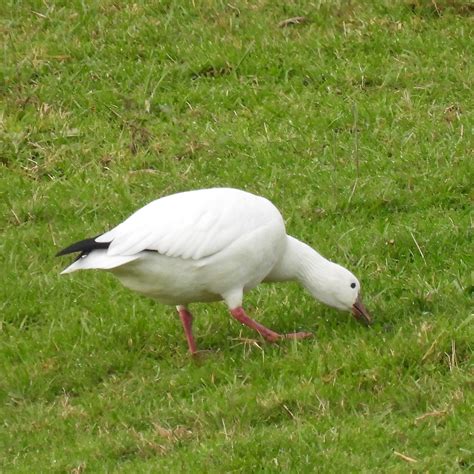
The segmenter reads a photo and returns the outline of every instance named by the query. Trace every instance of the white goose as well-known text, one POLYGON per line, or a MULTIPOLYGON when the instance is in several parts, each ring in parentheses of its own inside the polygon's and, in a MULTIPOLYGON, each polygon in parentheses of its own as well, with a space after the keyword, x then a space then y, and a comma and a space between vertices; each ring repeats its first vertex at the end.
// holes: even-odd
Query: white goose
POLYGON ((277 208, 268 200, 241 190, 226 188, 214 188, 178 193, 155 200, 137 211, 122 223, 101 235, 75 243, 59 252, 58 256, 81 251, 78 258, 61 273, 65 274, 84 269, 101 269, 110 271, 127 287, 168 305, 176 305, 184 328, 190 352, 198 352, 192 332, 192 316, 188 308, 189 303, 224 300, 234 318, 261 334, 267 340, 273 342, 283 338, 299 339, 312 336, 305 332, 280 335, 248 317, 242 307, 243 294, 263 282, 297 280, 318 300, 337 309, 351 311, 359 321, 369 325, 372 319, 360 300, 360 284, 356 277, 343 267, 326 259, 306 244, 286 234, 283 218, 277 208))

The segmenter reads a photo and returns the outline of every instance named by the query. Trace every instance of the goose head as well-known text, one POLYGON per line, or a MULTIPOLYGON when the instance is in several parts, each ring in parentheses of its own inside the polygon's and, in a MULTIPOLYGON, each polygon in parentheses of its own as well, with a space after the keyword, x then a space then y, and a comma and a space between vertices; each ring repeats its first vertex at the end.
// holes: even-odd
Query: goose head
POLYGON ((323 288, 318 291, 317 298, 326 304, 337 309, 351 312, 357 320, 365 325, 369 325, 373 322, 370 314, 363 304, 361 296, 361 285, 357 278, 347 269, 337 264, 331 262, 331 264, 327 269, 326 277, 320 281, 318 286, 322 284, 323 288))
POLYGON ((371 324, 373 318, 362 303, 360 282, 348 269, 323 257, 315 249, 293 237, 288 236, 287 245, 283 257, 270 276, 269 281, 297 280, 311 293, 314 298, 329 306, 345 311, 351 312, 357 320, 366 325, 371 324))

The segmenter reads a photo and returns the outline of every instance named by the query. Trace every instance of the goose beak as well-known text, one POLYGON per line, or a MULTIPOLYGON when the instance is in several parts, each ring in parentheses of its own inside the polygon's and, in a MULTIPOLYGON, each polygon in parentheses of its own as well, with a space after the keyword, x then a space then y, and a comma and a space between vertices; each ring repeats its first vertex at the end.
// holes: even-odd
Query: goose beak
POLYGON ((372 322, 372 318, 370 314, 363 304, 361 300, 359 295, 356 300, 352 307, 352 312, 356 319, 360 322, 367 326, 369 326, 372 322))

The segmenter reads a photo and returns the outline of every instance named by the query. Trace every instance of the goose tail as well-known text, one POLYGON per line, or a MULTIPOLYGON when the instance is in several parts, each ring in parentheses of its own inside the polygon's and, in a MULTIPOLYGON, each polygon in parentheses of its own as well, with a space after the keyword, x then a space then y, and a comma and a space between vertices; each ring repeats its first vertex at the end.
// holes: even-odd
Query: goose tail
POLYGON ((139 254, 127 256, 116 255, 110 256, 107 251, 111 242, 96 242, 96 237, 85 239, 74 243, 58 252, 55 256, 60 256, 80 252, 75 261, 61 272, 61 275, 71 273, 78 270, 97 269, 109 270, 120 266, 139 258, 139 254))

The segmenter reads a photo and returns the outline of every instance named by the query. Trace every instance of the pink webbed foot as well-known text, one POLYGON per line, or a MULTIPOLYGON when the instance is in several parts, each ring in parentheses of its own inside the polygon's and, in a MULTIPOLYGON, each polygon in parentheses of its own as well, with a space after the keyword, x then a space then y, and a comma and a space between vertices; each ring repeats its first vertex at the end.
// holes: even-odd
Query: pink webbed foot
POLYGON ((302 339, 312 337, 312 333, 306 332, 299 332, 287 334, 280 334, 264 326, 248 317, 242 307, 238 307, 230 311, 233 317, 243 324, 255 330, 263 337, 268 341, 272 343, 282 339, 302 339))

